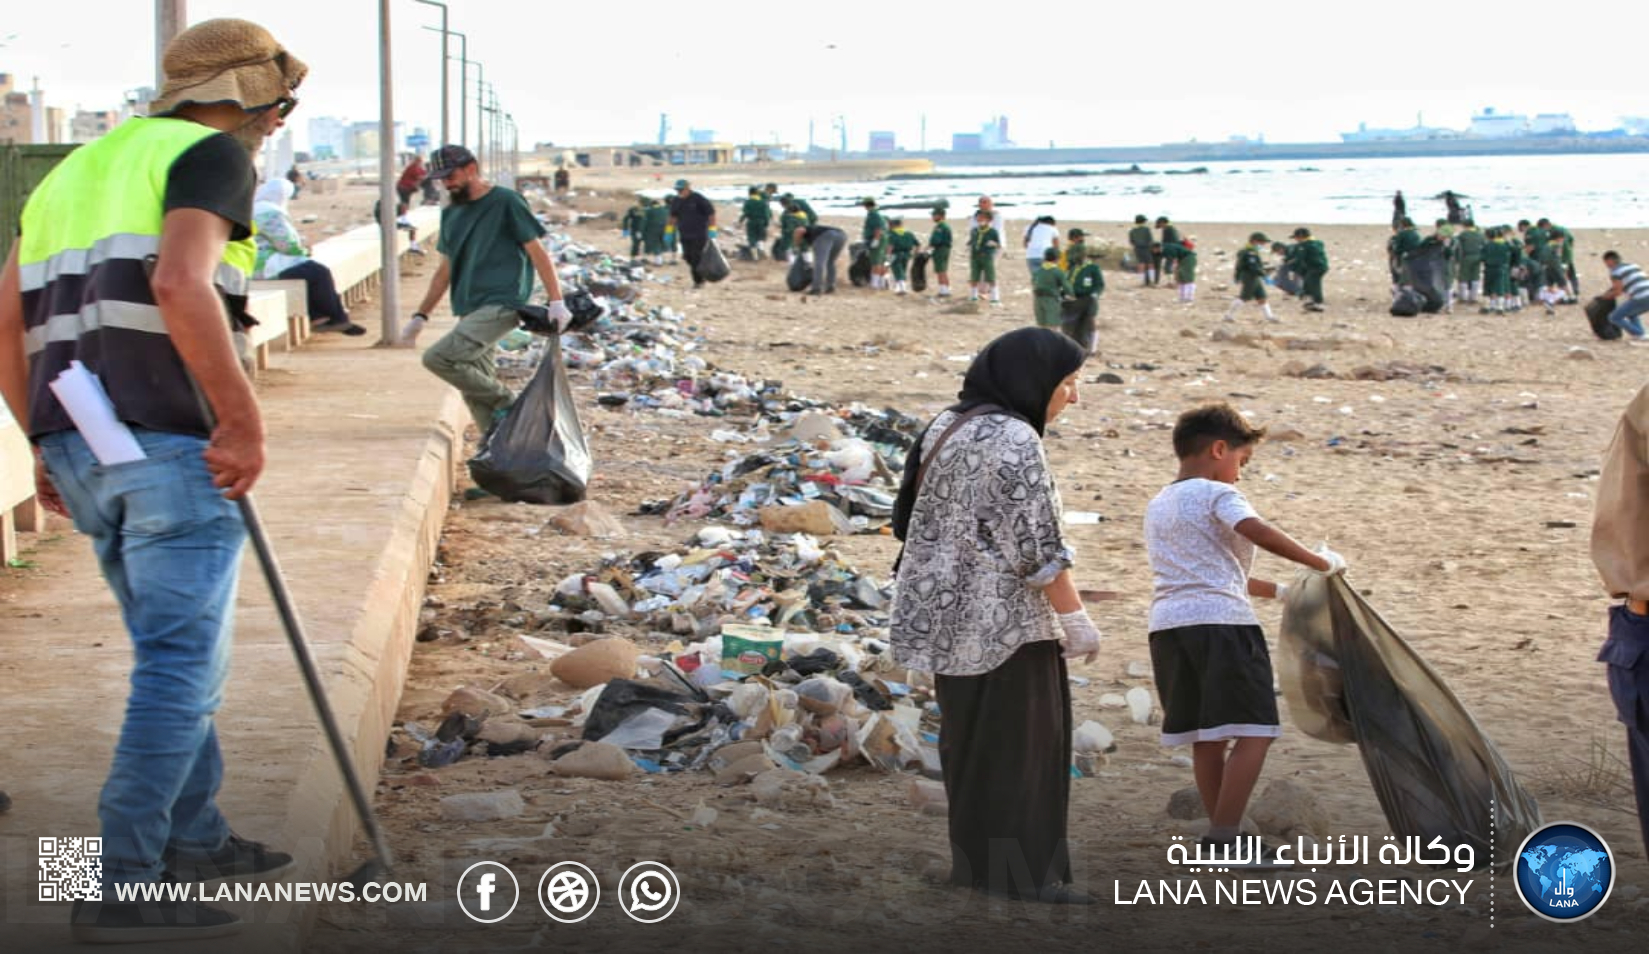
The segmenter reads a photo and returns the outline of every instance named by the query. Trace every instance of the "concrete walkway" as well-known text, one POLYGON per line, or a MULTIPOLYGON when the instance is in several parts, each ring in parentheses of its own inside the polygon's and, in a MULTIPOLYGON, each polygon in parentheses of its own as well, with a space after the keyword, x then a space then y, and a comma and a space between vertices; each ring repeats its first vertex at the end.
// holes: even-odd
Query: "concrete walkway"
MULTIPOLYGON (((257 384, 269 432, 267 469, 254 494, 297 603, 356 763, 371 792, 405 675, 428 572, 450 495, 466 416, 456 394, 430 376, 408 350, 374 350, 376 316, 364 309, 357 315, 374 333, 356 340, 322 335, 294 354, 279 354, 257 384)), ((88 543, 57 517, 24 554, 32 568, 0 568, 0 722, 4 730, 0 785, 16 803, 0 820, 0 951, 84 950, 69 939, 67 902, 38 902, 38 840, 44 836, 96 836, 96 801, 123 715, 131 653, 114 601, 100 577, 88 543)), ((341 879, 366 857, 347 798, 250 548, 242 572, 233 673, 218 724, 228 770, 221 805, 239 833, 296 853, 303 865, 294 882, 341 879)), ((252 922, 239 938, 202 947, 243 953, 299 950, 314 915, 314 906, 224 905, 252 922)), ((426 344, 446 329, 428 330, 426 344)))

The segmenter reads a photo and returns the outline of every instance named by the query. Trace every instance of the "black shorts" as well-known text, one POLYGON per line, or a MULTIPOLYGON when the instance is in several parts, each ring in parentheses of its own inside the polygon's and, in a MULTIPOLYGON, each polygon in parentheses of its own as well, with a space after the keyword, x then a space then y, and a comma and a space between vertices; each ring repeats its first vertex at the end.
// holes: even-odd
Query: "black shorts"
POLYGON ((1272 665, 1261 627, 1253 625, 1212 624, 1187 626, 1152 632, 1148 638, 1157 691, 1163 708, 1162 745, 1169 746, 1246 737, 1277 737, 1280 733, 1272 665))

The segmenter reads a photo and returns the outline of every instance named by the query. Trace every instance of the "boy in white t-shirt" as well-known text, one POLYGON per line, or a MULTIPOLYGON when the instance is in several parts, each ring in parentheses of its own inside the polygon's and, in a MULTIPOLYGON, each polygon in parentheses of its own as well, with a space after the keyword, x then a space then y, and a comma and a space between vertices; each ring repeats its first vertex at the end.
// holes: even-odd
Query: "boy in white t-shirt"
MULTIPOLYGON (((1148 504, 1143 525, 1154 581, 1149 640, 1154 676, 1164 713, 1161 742, 1166 746, 1192 744, 1195 780, 1211 822, 1205 844, 1232 846, 1272 741, 1280 732, 1270 656, 1249 596, 1282 598, 1286 585, 1249 577, 1255 546, 1325 574, 1344 571, 1345 561, 1325 547, 1314 553, 1260 517, 1235 485, 1265 431, 1252 426, 1228 403, 1193 408, 1180 416, 1172 433, 1179 475, 1148 504)), ((1268 850, 1249 867, 1278 867, 1268 850)))

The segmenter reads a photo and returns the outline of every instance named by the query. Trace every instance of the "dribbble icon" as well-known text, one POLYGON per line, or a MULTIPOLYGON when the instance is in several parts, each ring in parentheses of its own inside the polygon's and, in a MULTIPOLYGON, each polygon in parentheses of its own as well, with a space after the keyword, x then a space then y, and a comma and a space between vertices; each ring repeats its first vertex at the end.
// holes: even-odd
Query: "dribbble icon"
POLYGON ((635 864, 625 871, 620 880, 620 905, 626 915, 641 923, 657 923, 671 916, 680 900, 680 887, 673 871, 659 862, 644 861, 635 864))
POLYGON ((1599 835, 1588 827, 1572 822, 1556 822, 1545 825, 1529 835, 1520 848, 1517 857, 1515 883, 1519 896, 1531 911, 1546 920, 1562 923, 1579 921, 1596 912, 1608 898, 1613 885, 1613 860, 1611 851, 1599 835))
POLYGON ((501 863, 486 861, 469 866, 460 877, 457 888, 457 899, 460 907, 467 916, 480 923, 489 924, 503 920, 511 914, 519 901, 519 886, 512 871, 501 863), (508 891, 508 904, 503 896, 508 891))

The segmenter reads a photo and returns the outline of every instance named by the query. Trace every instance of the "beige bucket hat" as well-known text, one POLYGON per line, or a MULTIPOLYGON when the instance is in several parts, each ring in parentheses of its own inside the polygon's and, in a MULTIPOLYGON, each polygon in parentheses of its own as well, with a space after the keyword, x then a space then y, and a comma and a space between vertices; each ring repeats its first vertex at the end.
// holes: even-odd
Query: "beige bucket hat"
POLYGON ((166 116, 186 104, 232 103, 249 110, 269 106, 292 94, 307 74, 308 66, 286 51, 264 27, 241 19, 224 18, 204 21, 180 33, 165 49, 162 65, 166 80, 158 97, 150 104, 150 116, 166 116))

